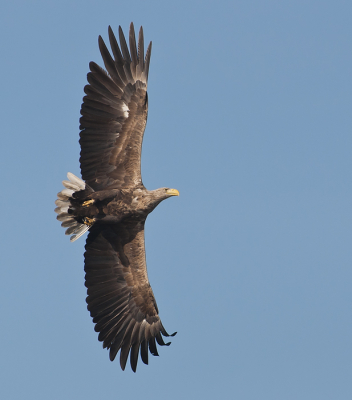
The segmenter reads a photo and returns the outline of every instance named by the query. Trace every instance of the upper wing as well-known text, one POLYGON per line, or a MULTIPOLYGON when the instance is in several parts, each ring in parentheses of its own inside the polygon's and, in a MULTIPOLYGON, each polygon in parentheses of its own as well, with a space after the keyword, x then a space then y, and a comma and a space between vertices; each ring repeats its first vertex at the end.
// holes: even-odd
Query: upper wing
POLYGON ((132 370, 136 372, 139 348, 143 363, 148 364, 148 348, 153 355, 158 355, 155 339, 159 345, 165 345, 161 335, 168 336, 159 318, 157 305, 148 279, 145 259, 144 236, 144 221, 140 222, 135 221, 112 225, 93 224, 87 239, 85 257, 86 284, 88 296, 87 300, 88 308, 95 324, 95 329, 99 334, 98 339, 103 342, 103 347, 110 349, 110 357, 111 361, 115 359, 117 353, 121 348, 120 359, 120 366, 124 371, 129 352, 132 370))
POLYGON ((84 90, 86 94, 81 107, 80 132, 81 155, 80 159, 82 178, 95 190, 100 190, 104 188, 122 188, 141 183, 141 173, 140 169, 142 140, 147 118, 147 83, 151 50, 151 41, 148 48, 144 59, 144 43, 142 26, 139 31, 138 50, 137 49, 133 24, 131 22, 129 35, 130 53, 121 27, 119 27, 119 36, 122 54, 112 30, 109 25, 109 38, 114 60, 111 56, 102 38, 99 35, 99 47, 107 72, 93 62, 89 63, 91 72, 87 76, 89 84, 85 86, 84 90))

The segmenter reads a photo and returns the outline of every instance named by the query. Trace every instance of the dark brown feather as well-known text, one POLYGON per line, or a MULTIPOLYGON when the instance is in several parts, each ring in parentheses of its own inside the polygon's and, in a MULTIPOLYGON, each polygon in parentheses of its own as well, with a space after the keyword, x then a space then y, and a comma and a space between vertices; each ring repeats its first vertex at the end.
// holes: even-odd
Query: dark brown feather
POLYGON ((130 63, 131 63, 130 53, 129 52, 125 37, 122 29, 120 25, 119 27, 119 38, 122 52, 123 56, 125 62, 130 63))
POLYGON ((129 37, 130 51, 132 61, 131 64, 131 72, 133 77, 135 78, 136 72, 136 67, 138 63, 138 58, 136 44, 135 34, 133 22, 130 25, 129 37))
POLYGON ((133 344, 130 351, 130 361, 131 367, 134 372, 136 372, 137 367, 139 350, 140 344, 141 343, 137 342, 133 344))
POLYGON ((145 65, 144 70, 145 78, 146 82, 148 80, 149 68, 151 53, 152 46, 152 42, 150 42, 147 49, 145 60, 145 65))
POLYGON ((140 27, 138 43, 138 65, 141 73, 143 71, 144 67, 144 40, 143 29, 144 28, 140 27))
POLYGON ((155 356, 159 356, 156 346, 155 339, 155 337, 151 337, 149 341, 149 349, 152 355, 155 356))
POLYGON ((145 340, 144 339, 141 343, 141 348, 140 346, 141 352, 140 350, 141 356, 141 358, 144 364, 148 365, 148 342, 145 340))
POLYGON ((122 89, 125 85, 120 76, 119 75, 117 67, 106 46, 101 36, 100 35, 98 39, 100 52, 101 52, 105 67, 107 70, 110 76, 117 85, 122 89))
POLYGON ((116 67, 119 72, 119 75, 125 85, 127 85, 128 81, 123 68, 124 62, 120 49, 115 36, 110 26, 109 26, 108 30, 110 45, 114 56, 115 62, 116 67))

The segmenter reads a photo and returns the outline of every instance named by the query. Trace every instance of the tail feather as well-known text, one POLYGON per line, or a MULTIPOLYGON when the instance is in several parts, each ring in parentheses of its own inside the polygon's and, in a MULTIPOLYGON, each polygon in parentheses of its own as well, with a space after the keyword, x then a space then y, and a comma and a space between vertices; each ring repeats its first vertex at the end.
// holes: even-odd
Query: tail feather
POLYGON ((67 213, 62 213, 57 216, 57 220, 62 221, 64 221, 72 219, 72 215, 67 213))
MULTIPOLYGON (((72 227, 76 226, 76 221, 72 218, 68 219, 67 219, 61 223, 61 226, 65 228, 72 227)), ((67 234, 69 234, 68 232, 67 234)))
POLYGON ((72 197, 72 195, 75 191, 71 189, 64 189, 60 192, 63 197, 68 197, 68 198, 72 197))
POLYGON ((86 232, 88 231, 90 227, 87 225, 83 225, 81 224, 79 228, 80 229, 77 229, 71 237, 70 240, 72 242, 76 241, 79 238, 86 232))
POLYGON ((80 190, 84 190, 86 187, 86 186, 85 182, 73 174, 69 172, 67 174, 68 179, 72 182, 70 183, 77 185, 80 190))
POLYGON ((89 230, 90 226, 81 223, 76 220, 73 215, 68 213, 69 208, 73 209, 72 205, 70 201, 76 191, 88 189, 92 190, 85 182, 73 174, 68 172, 67 176, 69 181, 65 180, 62 182, 65 188, 57 195, 58 198, 55 202, 56 206, 55 211, 58 215, 57 214, 57 219, 62 222, 61 225, 62 227, 67 228, 65 232, 66 235, 72 235, 70 239, 71 243, 76 240, 89 230))
POLYGON ((63 183, 63 185, 65 188, 70 189, 76 191, 81 190, 80 187, 73 183, 69 181, 65 180, 61 182, 63 183))
POLYGON ((75 223, 71 224, 65 232, 65 235, 68 235, 75 234, 79 229, 82 224, 79 224, 79 223, 75 221, 75 223))

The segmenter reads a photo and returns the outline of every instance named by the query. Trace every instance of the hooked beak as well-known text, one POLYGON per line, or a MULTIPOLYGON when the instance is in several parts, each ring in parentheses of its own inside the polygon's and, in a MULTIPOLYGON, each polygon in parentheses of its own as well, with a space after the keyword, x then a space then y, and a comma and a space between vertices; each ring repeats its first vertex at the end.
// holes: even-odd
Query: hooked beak
POLYGON ((175 189, 167 189, 166 193, 171 196, 179 196, 179 191, 175 189))

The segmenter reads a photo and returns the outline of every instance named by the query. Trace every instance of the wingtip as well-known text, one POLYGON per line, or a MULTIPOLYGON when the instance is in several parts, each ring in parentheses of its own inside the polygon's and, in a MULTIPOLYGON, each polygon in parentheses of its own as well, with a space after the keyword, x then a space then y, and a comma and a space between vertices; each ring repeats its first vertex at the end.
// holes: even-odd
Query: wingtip
POLYGON ((108 27, 108 34, 110 38, 113 34, 114 37, 114 35, 113 31, 110 25, 108 27))

